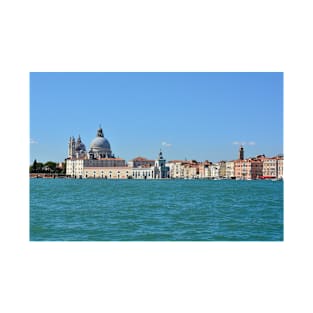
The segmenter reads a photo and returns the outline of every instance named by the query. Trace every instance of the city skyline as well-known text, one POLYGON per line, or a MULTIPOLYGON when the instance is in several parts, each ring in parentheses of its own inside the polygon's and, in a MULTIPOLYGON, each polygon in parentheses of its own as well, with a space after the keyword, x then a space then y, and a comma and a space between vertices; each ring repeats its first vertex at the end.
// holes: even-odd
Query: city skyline
POLYGON ((272 156, 283 153, 283 73, 251 73, 155 73, 30 73, 30 164, 35 159, 40 162, 53 161, 62 162, 67 156, 67 145, 70 136, 80 137, 88 150, 100 124, 103 129, 104 135, 109 141, 114 155, 128 160, 141 156, 154 159, 161 148, 167 160, 182 159, 208 160, 213 162, 236 159, 240 145, 244 145, 246 157, 262 154, 272 156))

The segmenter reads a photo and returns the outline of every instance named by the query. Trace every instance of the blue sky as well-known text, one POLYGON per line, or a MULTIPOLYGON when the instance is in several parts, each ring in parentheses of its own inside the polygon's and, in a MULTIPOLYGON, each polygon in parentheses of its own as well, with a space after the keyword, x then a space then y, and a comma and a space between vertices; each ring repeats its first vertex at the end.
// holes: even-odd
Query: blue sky
POLYGON ((109 141, 114 154, 127 160, 140 156, 154 159, 161 148, 166 159, 190 159, 215 161, 237 159, 239 145, 243 142, 246 157, 261 154, 273 156, 283 152, 283 73, 182 73, 121 73, 30 73, 30 164, 35 159, 41 162, 52 161, 63 161, 67 156, 68 137, 80 135, 88 150, 100 123, 103 129, 104 135, 109 141))

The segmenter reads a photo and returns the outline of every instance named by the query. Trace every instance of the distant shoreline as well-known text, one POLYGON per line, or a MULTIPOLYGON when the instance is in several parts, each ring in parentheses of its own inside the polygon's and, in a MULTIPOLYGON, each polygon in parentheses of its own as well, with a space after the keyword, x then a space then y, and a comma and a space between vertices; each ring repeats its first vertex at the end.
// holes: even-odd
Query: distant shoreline
POLYGON ((283 179, 270 178, 262 179, 264 178, 251 179, 219 178, 171 178, 149 179, 144 179, 122 178, 107 178, 95 177, 81 178, 77 178, 67 175, 62 174, 58 174, 36 173, 38 174, 33 173, 29 175, 30 180, 31 179, 62 179, 83 180, 137 180, 146 180, 150 181, 155 180, 206 180, 217 181, 221 180, 234 181, 283 181, 283 179))

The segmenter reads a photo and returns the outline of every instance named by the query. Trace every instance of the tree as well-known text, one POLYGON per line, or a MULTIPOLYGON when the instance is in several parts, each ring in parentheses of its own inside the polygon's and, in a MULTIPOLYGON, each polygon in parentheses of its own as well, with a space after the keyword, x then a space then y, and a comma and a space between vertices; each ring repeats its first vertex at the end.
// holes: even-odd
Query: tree
POLYGON ((43 164, 44 163, 38 162, 37 163, 37 168, 36 172, 42 172, 43 164))
POLYGON ((45 167, 49 168, 49 172, 52 171, 50 172, 55 172, 56 168, 56 163, 52 161, 49 161, 45 163, 44 166, 45 167))
POLYGON ((64 174, 66 174, 66 162, 62 162, 62 169, 61 173, 64 174))
POLYGON ((35 173, 40 171, 41 167, 41 165, 40 167, 41 163, 38 163, 36 159, 35 159, 33 163, 30 167, 29 169, 30 173, 35 173))
POLYGON ((35 172, 36 172, 37 168, 37 160, 35 159, 32 166, 32 171, 35 172))

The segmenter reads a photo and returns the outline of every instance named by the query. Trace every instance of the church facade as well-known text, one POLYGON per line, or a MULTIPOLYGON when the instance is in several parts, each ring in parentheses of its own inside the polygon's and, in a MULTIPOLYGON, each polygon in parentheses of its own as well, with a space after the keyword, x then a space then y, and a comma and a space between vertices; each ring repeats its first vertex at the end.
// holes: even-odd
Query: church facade
POLYGON ((127 164, 123 158, 116 158, 112 152, 110 143, 104 136, 101 126, 98 128, 97 135, 91 142, 89 151, 87 151, 85 146, 82 141, 79 135, 76 141, 74 137, 70 137, 68 145, 68 156, 66 160, 66 175, 75 178, 92 178, 115 179, 152 179, 169 178, 169 172, 161 151, 160 152, 158 157, 154 164, 139 162, 130 162, 127 164))

